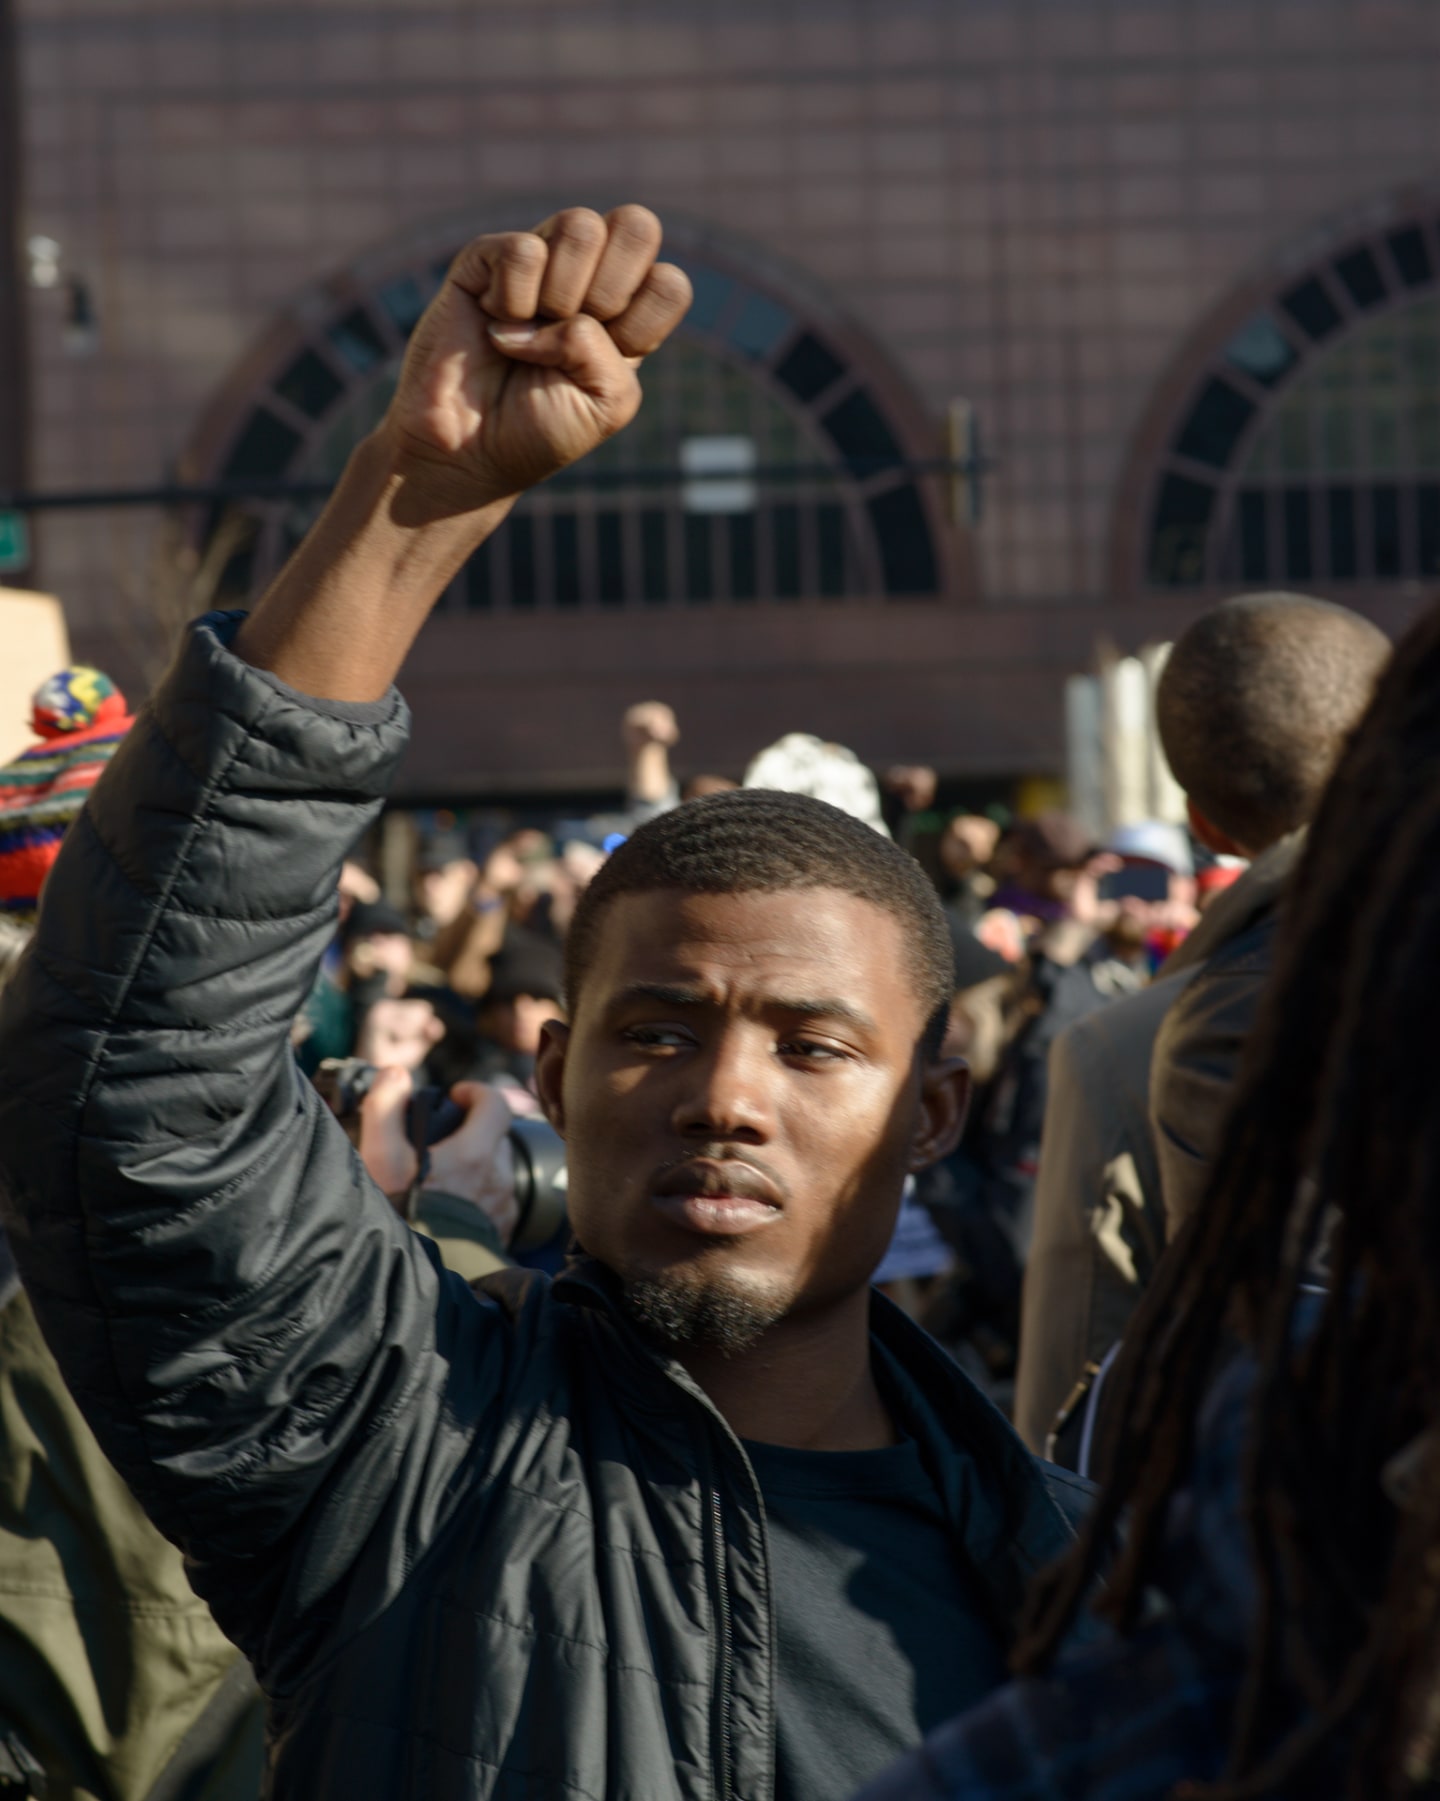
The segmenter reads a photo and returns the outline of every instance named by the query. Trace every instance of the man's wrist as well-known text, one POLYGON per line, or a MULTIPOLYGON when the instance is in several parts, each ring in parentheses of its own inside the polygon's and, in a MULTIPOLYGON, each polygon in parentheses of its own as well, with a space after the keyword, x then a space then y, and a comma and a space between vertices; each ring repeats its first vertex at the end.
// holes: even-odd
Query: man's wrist
POLYGON ((387 484, 389 518, 404 529, 424 529, 449 525, 476 533, 476 542, 482 541, 514 505, 521 491, 482 481, 455 466, 454 462, 417 445, 388 419, 383 419, 355 453, 370 460, 372 468, 387 484))
POLYGON ((489 498, 473 484, 446 492, 433 467, 423 468, 384 424, 357 446, 324 513, 242 627, 232 646, 239 657, 275 674, 302 693, 326 699, 372 701, 385 694, 432 605, 475 550, 500 526, 513 504, 513 497, 489 498))

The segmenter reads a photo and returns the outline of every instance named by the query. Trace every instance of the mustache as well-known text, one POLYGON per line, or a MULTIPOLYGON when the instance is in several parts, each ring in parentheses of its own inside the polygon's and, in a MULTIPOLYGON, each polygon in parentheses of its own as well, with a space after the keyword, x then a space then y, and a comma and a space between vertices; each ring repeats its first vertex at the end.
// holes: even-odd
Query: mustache
POLYGON ((728 1195, 760 1201, 783 1209, 790 1199, 787 1183, 761 1160, 753 1158, 724 1143, 698 1147, 659 1166, 651 1181, 650 1191, 659 1196, 690 1195, 712 1198, 728 1195))

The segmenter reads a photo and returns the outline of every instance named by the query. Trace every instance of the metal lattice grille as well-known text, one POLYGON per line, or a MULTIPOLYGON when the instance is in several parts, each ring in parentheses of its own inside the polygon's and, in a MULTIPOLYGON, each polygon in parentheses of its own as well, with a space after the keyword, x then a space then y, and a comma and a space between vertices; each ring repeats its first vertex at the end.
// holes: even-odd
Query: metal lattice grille
POLYGON ((1294 280, 1227 342, 1193 394, 1157 481, 1147 556, 1147 577, 1157 586, 1305 583, 1374 585, 1440 577, 1440 299, 1435 298, 1440 244, 1431 221, 1397 225, 1346 245, 1309 274, 1294 280))
MULTIPOLYGON (((633 425, 575 469, 532 493, 456 579, 442 604, 455 611, 518 611, 935 596, 939 585, 938 561, 924 494, 894 426, 859 372, 814 321, 737 276, 687 257, 696 303, 681 332, 644 366, 645 404, 633 425), (719 440, 742 446, 753 469, 725 502, 707 503, 704 479, 685 474, 685 449, 719 440)), ((319 324, 279 371, 233 438, 224 477, 329 484, 385 411, 408 336, 445 267, 431 262, 422 271, 394 275, 319 324)), ((319 502, 256 501, 258 538, 230 584, 254 586, 268 577, 310 527, 319 502)))

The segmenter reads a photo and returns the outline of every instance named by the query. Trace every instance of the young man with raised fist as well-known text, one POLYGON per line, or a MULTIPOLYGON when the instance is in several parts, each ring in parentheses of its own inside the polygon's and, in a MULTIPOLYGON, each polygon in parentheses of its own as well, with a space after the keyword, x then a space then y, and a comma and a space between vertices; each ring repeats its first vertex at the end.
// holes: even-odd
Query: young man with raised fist
POLYGON ((568 1139, 570 1220, 584 1252, 556 1282, 505 1271, 470 1290, 395 1216, 295 1067, 287 1037, 331 932, 339 864, 379 808, 407 735, 394 679, 435 598, 521 494, 621 429, 640 405, 639 368, 685 313, 687 279, 662 261, 655 217, 628 206, 605 217, 583 210, 468 246, 415 331, 388 416, 356 452, 324 516, 250 616, 202 620, 73 831, 53 876, 37 941, 0 1015, 0 1160, 6 1216, 38 1316, 99 1439, 161 1528, 186 1549, 195 1585, 254 1664, 270 1704, 271 1793, 288 1798, 836 1801, 1000 1679, 1029 1574, 1066 1544, 1069 1500, 925 1336, 869 1293, 907 1175, 952 1146, 963 1118, 965 1071, 938 1055, 951 977, 944 915, 917 867, 880 837, 818 802, 762 793, 717 794, 638 829, 588 890, 567 945, 568 1023, 548 1027, 536 1076, 550 1118, 568 1139))

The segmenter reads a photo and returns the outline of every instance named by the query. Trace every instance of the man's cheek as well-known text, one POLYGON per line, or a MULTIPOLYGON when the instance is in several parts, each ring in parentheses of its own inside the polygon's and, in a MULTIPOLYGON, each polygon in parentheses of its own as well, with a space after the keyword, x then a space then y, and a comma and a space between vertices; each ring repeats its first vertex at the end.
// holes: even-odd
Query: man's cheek
POLYGON ((899 1199, 904 1180, 903 1167, 886 1168, 883 1173, 872 1168, 866 1172, 867 1179, 856 1187, 836 1210, 835 1226, 830 1236, 841 1247, 854 1249, 856 1261, 863 1264, 873 1251, 872 1264, 878 1264, 893 1237, 899 1212, 899 1199))
POLYGON ((591 1110, 570 1115, 566 1134, 568 1158, 572 1168, 583 1168, 588 1172, 602 1172, 612 1180, 615 1167, 624 1160, 627 1134, 613 1117, 607 1117, 603 1109, 591 1110))

